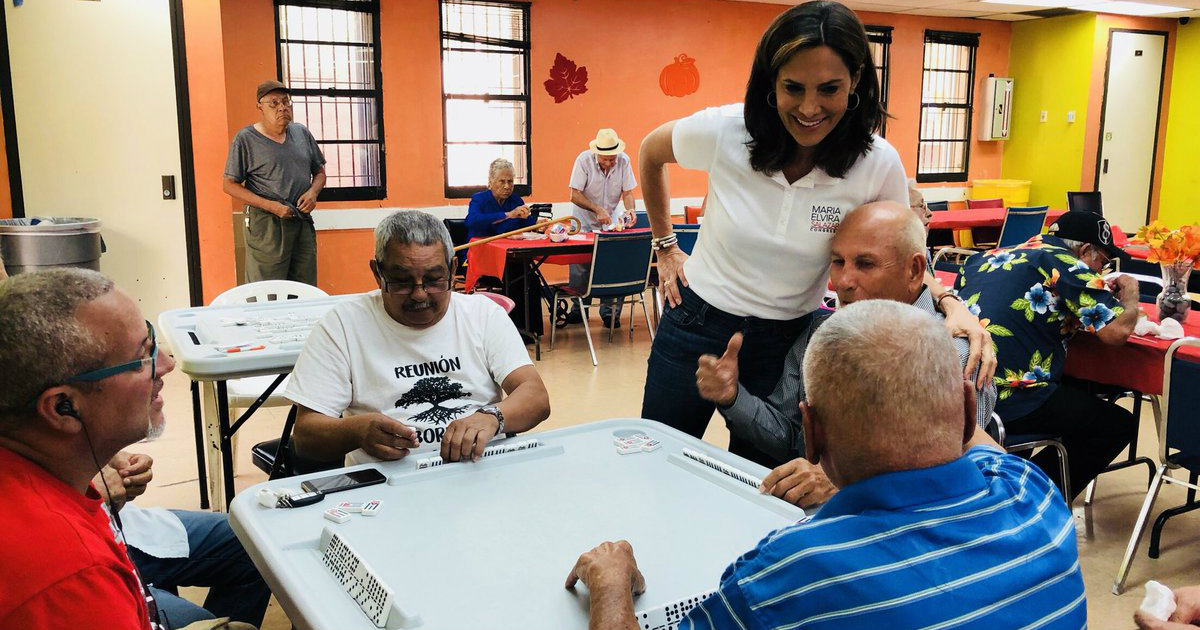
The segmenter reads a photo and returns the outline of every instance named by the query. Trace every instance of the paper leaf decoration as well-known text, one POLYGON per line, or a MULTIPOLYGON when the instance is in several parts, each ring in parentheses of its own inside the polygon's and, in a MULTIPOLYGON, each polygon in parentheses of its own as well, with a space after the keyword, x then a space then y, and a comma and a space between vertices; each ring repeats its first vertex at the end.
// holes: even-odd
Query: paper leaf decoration
POLYGON ((568 59, 560 53, 556 53, 556 59, 550 71, 550 79, 544 82, 544 86, 548 94, 558 103, 564 102, 568 99, 586 92, 588 76, 586 66, 577 66, 575 62, 568 59))
POLYGON ((676 56, 674 62, 663 68, 660 74, 660 88, 665 95, 676 97, 683 97, 698 91, 700 80, 699 72, 695 65, 695 59, 689 57, 685 54, 676 56))

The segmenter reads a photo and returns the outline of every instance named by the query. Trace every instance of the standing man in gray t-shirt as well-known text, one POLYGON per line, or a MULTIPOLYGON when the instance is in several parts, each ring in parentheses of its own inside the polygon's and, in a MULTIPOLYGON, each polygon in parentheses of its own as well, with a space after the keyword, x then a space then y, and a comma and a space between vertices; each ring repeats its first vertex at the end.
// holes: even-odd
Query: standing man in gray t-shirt
POLYGON ((246 282, 274 279, 286 279, 316 285, 316 237, 311 213, 326 182, 325 159, 309 130, 301 124, 293 123, 289 88, 274 80, 261 83, 257 89, 257 108, 262 114, 261 120, 240 130, 234 138, 228 154, 223 187, 226 193, 245 204, 246 282))

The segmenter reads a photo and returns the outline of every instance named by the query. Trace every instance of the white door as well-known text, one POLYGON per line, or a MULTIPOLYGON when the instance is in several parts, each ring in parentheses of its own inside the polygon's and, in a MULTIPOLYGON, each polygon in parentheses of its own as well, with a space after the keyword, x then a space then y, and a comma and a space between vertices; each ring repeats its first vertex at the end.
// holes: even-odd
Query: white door
POLYGON ((1111 34, 1098 179, 1106 218, 1126 232, 1132 232, 1146 224, 1148 218, 1159 110, 1164 51, 1166 42, 1166 34, 1124 32, 1113 30, 1111 34))
POLYGON ((100 269, 135 298, 151 322, 163 310, 190 305, 180 169, 180 154, 169 2, 165 0, 34 0, 17 7, 2 1, 7 23, 20 160, 26 216, 80 216, 100 218, 107 251, 101 258, 100 269), (176 199, 164 200, 161 185, 164 174, 176 177, 176 199))

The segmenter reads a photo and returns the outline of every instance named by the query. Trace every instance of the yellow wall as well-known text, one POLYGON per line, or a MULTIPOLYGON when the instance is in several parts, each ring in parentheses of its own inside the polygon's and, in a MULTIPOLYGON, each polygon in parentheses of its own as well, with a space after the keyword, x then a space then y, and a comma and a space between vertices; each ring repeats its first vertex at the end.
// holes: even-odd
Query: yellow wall
POLYGON ((1159 219, 1171 227, 1187 223, 1200 222, 1200 118, 1196 113, 1196 103, 1200 101, 1200 20, 1193 19, 1190 24, 1178 26, 1174 78, 1172 86, 1170 114, 1167 124, 1165 154, 1161 195, 1159 207, 1159 219))
POLYGON ((1013 25, 1009 74, 1015 79, 1010 140, 1005 142, 1002 171, 1005 178, 1032 180, 1030 204, 1065 208, 1065 192, 1079 190, 1083 161, 1086 124, 1092 65, 1095 14, 1085 14, 1019 22, 1013 25), (1067 111, 1076 111, 1076 123, 1067 123, 1067 111), (1040 113, 1047 110, 1047 122, 1040 122, 1040 113))

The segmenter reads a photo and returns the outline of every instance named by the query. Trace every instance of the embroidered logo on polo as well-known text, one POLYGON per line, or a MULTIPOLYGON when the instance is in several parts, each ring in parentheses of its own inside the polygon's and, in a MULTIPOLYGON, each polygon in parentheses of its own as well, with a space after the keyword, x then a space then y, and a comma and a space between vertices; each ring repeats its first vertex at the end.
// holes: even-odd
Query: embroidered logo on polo
POLYGON ((842 217, 842 212, 839 206, 819 205, 812 205, 810 213, 810 232, 831 233, 835 233, 840 225, 842 217))

